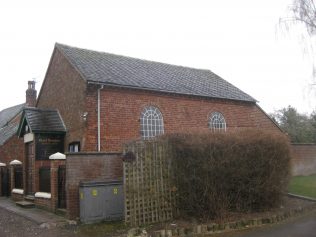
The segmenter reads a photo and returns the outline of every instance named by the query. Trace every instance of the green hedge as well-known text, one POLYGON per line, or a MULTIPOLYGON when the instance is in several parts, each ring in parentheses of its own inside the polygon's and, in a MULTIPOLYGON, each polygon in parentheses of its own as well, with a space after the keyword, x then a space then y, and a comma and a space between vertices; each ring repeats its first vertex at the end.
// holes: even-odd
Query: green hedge
POLYGON ((255 130, 241 131, 243 132, 233 133, 189 134, 166 135, 163 139, 168 139, 169 142, 174 172, 174 179, 177 189, 176 193, 177 201, 177 209, 182 214, 198 217, 220 217, 231 211, 259 211, 268 209, 274 207, 280 203, 282 195, 286 190, 290 174, 290 154, 288 141, 285 136, 266 133, 255 130))

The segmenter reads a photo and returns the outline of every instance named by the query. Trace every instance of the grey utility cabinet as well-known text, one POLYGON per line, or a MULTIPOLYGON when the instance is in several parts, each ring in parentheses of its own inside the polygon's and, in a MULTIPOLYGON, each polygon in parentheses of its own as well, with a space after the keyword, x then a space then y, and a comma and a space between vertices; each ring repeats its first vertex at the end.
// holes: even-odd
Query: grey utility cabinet
POLYGON ((124 215, 124 207, 123 186, 122 181, 109 181, 105 182, 95 181, 91 181, 87 182, 81 182, 79 187, 80 205, 80 219, 82 223, 92 223, 101 221, 106 220, 112 221, 113 220, 119 220, 123 219, 124 215))

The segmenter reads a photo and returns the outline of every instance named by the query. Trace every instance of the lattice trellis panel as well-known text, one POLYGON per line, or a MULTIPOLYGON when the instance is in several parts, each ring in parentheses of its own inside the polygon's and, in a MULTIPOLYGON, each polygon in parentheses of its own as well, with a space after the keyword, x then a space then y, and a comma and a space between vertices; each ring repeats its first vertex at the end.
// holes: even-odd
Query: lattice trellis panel
POLYGON ((169 220, 172 219, 172 212, 174 203, 173 190, 171 175, 171 161, 168 157, 168 147, 166 142, 156 141, 138 141, 125 145, 124 149, 124 153, 130 153, 134 157, 128 161, 124 161, 124 181, 125 203, 125 222, 132 226, 136 226, 169 220))

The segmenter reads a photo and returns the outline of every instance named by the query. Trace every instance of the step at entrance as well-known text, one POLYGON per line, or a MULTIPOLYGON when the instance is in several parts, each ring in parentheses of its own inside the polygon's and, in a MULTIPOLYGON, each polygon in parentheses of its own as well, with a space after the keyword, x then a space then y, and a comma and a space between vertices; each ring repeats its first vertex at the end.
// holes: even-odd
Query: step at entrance
POLYGON ((64 216, 65 218, 67 211, 66 213, 66 209, 63 209, 59 208, 56 210, 56 214, 62 216, 64 216))
POLYGON ((34 202, 35 198, 34 195, 26 195, 24 198, 25 200, 30 202, 34 202))
POLYGON ((35 206, 34 202, 24 201, 19 201, 15 203, 17 204, 15 205, 17 205, 23 208, 31 208, 35 207, 35 206))

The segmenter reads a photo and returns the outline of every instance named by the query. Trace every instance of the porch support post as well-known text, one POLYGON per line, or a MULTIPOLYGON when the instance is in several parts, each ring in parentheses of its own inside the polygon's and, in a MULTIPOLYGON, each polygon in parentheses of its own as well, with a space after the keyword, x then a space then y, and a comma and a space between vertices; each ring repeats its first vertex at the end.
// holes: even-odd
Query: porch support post
POLYGON ((53 211, 55 211, 57 209, 58 201, 58 168, 59 164, 58 160, 51 160, 50 176, 51 182, 51 206, 53 211))
POLYGON ((14 171, 14 165, 10 165, 9 172, 10 170, 9 174, 10 172, 10 188, 9 193, 10 191, 10 194, 15 187, 13 186, 15 186, 14 171))

